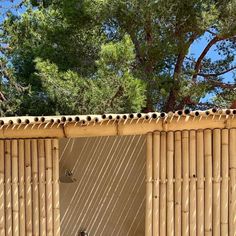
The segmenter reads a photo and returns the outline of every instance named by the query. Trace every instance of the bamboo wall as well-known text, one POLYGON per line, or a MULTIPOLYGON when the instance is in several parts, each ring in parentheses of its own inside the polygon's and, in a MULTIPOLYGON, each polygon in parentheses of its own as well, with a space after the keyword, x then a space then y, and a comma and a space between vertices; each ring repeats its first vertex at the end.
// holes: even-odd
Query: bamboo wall
POLYGON ((59 199, 59 172, 58 139, 15 139, 11 140, 0 140, 0 236, 23 236, 27 235, 42 236, 56 236, 60 235, 60 222, 59 199))
POLYGON ((184 235, 195 235, 199 236, 204 235, 236 235, 236 133, 236 129, 206 129, 194 131, 156 132, 147 134, 146 177, 146 209, 145 236, 184 235))

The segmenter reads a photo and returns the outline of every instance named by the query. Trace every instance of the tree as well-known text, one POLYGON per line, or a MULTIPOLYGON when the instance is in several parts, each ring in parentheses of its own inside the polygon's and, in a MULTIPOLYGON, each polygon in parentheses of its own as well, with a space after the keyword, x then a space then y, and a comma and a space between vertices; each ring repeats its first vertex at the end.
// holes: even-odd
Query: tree
POLYGON ((80 113, 131 112, 161 110, 167 111, 181 109, 185 107, 196 108, 206 108, 213 105, 218 106, 229 106, 236 101, 236 80, 233 73, 236 68, 235 60, 236 20, 236 5, 234 0, 148 0, 59 0, 32 1, 18 2, 25 12, 17 16, 13 10, 3 22, 1 31, 2 53, 1 65, 2 81, 0 96, 3 114, 37 114, 80 113), (198 55, 191 54, 191 49, 200 40, 206 44, 198 55), (210 93, 215 94, 211 102, 201 103, 201 99, 210 93), (209 56, 209 52, 214 50, 218 55, 217 60, 209 56), (226 82, 229 73, 231 78, 230 83, 226 82), (18 101, 15 106, 13 101, 18 101))

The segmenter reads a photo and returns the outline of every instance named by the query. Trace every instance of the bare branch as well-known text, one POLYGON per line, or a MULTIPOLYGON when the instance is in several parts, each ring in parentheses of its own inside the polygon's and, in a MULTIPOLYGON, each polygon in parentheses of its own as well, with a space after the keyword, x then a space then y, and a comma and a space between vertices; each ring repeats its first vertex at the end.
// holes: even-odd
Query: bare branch
POLYGON ((232 71, 236 69, 236 66, 232 67, 224 71, 217 73, 203 74, 205 73, 198 73, 197 75, 207 78, 210 77, 217 77, 232 71))
POLYGON ((228 39, 235 38, 235 36, 226 37, 217 35, 211 40, 210 41, 204 49, 198 58, 196 62, 194 70, 195 72, 192 78, 195 83, 196 81, 196 79, 201 68, 202 61, 213 45, 220 41, 228 39))

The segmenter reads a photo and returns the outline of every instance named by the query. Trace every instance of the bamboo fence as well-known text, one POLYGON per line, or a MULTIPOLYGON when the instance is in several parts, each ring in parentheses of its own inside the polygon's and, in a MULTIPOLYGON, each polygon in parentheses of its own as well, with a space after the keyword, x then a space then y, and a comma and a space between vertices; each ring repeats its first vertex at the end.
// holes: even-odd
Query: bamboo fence
POLYGON ((207 235, 236 235, 236 129, 216 128, 217 129, 190 130, 161 132, 156 131, 147 135, 147 187, 147 193, 146 222, 146 226, 149 229, 146 235, 158 236, 161 235, 188 235, 192 236, 207 235), (150 198, 154 199, 151 204, 150 198))
POLYGON ((26 236, 30 235, 37 236, 45 236, 47 235, 60 236, 60 222, 59 199, 59 167, 58 144, 58 139, 26 139, 0 140, 0 236, 26 236))

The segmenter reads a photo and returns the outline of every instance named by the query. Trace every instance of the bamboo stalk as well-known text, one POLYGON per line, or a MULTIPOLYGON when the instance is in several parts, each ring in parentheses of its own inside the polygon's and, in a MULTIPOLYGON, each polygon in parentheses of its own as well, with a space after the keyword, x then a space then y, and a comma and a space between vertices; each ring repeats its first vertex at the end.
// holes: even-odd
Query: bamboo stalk
POLYGON ((45 174, 45 152, 44 141, 45 140, 41 139, 39 140, 38 141, 38 145, 39 171, 39 216, 40 220, 39 222, 40 232, 40 236, 46 236, 46 200, 45 195, 46 197, 45 183, 46 179, 45 174))
POLYGON ((168 132, 167 135, 167 235, 169 236, 174 235, 174 196, 173 179, 174 175, 173 177, 174 172, 173 172, 174 152, 174 145, 173 132, 168 132))
POLYGON ((203 132, 202 130, 198 130, 197 133, 197 235, 199 236, 204 235, 204 156, 203 149, 204 145, 203 140, 203 132))
POLYGON ((5 212, 6 220, 5 224, 6 230, 6 236, 12 236, 12 202, 11 187, 11 183, 12 179, 11 178, 11 142, 10 140, 6 140, 5 143, 5 200, 6 208, 5 212))
POLYGON ((25 157, 24 152, 25 154, 24 147, 24 140, 20 139, 22 140, 19 140, 19 206, 20 218, 19 231, 21 236, 24 235, 26 235, 25 230, 26 226, 25 221, 25 157))
POLYGON ((5 235, 5 204, 4 189, 4 185, 5 179, 4 177, 5 173, 4 166, 5 168, 4 153, 4 141, 2 140, 0 140, 0 235, 5 235))
POLYGON ((31 183, 31 145, 30 140, 25 140, 25 190, 26 196, 25 194, 26 204, 26 234, 28 235, 32 235, 33 230, 32 229, 32 200, 31 196, 32 192, 31 183))
POLYGON ((236 144, 236 129, 231 129, 230 132, 230 139, 229 158, 229 167, 230 173, 229 190, 229 235, 231 236, 236 235, 236 219, 235 215, 236 209, 236 147, 235 142, 236 144))
POLYGON ((47 236, 52 236, 53 234, 53 224, 52 199, 52 150, 51 139, 46 139, 45 142, 45 148, 46 166, 46 220, 47 232, 47 236))
MULTIPOLYGON (((213 130, 213 176, 214 180, 213 185, 213 235, 215 236, 220 235, 220 183, 221 185, 220 180, 221 168, 220 164, 221 160, 221 133, 220 129, 217 129, 213 130)), ((236 213, 235 211, 234 214, 236 213)))
POLYGON ((147 141, 146 166, 146 205, 145 224, 145 236, 152 236, 152 133, 148 133, 147 136, 147 141))
POLYGON ((229 148, 229 142, 228 138, 229 134, 228 129, 223 129, 222 132, 222 140, 221 144, 222 156, 222 162, 221 160, 222 168, 222 178, 221 197, 221 235, 223 235, 227 236, 228 234, 228 210, 229 212, 228 205, 228 188, 229 168, 229 154, 228 156, 229 148))
POLYGON ((60 236, 60 213, 59 194, 59 141, 58 139, 54 139, 52 140, 53 152, 53 219, 54 217, 53 222, 54 236, 60 236))
POLYGON ((175 235, 178 236, 178 235, 181 236, 181 203, 182 205, 181 196, 181 191, 182 179, 182 175, 181 171, 182 167, 181 162, 182 162, 181 157, 182 153, 181 152, 181 133, 182 132, 179 131, 175 132, 175 158, 174 156, 175 162, 175 195, 174 200, 175 198, 175 212, 174 210, 175 218, 175 235))
POLYGON ((31 141, 32 153, 32 195, 33 203, 32 201, 33 211, 33 234, 34 236, 38 236, 39 234, 39 200, 38 181, 38 154, 37 145, 37 141, 36 139, 32 139, 31 141))
POLYGON ((160 152, 161 156, 160 161, 160 224, 159 222, 160 228, 160 234, 161 236, 165 236, 166 234, 166 194, 166 166, 167 162, 166 157, 166 132, 161 132, 161 139, 160 152))
POLYGON ((196 236, 196 212, 197 207, 196 194, 196 131, 192 131, 194 130, 190 131, 190 147, 189 152, 190 158, 189 163, 190 161, 190 194, 190 215, 189 213, 190 219, 189 218, 190 225, 190 236, 196 236))
POLYGON ((205 216, 205 235, 212 235, 212 160, 213 162, 212 153, 212 131, 208 129, 206 130, 204 130, 204 149, 205 169, 205 216))
POLYGON ((182 198, 182 235, 184 236, 184 235, 188 236, 189 234, 189 132, 187 131, 183 131, 182 134, 182 162, 183 168, 182 166, 183 174, 183 179, 182 198))
POLYGON ((12 201, 13 219, 13 235, 15 236, 19 235, 19 202, 18 179, 18 142, 19 141, 15 140, 10 141, 12 142, 12 201))

